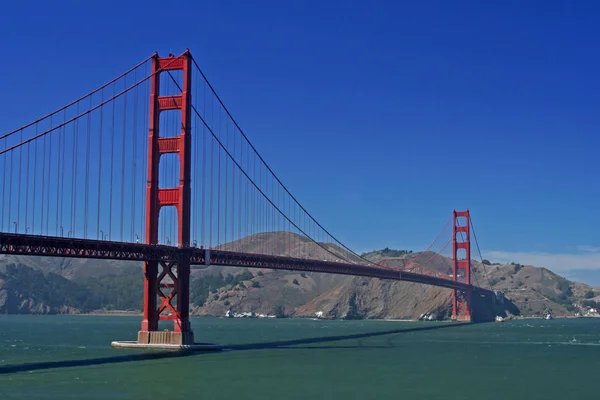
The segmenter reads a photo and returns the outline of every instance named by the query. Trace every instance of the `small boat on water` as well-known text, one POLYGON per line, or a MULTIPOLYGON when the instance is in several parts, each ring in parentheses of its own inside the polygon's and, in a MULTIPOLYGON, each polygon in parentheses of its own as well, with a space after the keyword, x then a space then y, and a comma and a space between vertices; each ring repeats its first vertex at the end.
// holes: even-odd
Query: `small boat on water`
POLYGON ((500 316, 496 316, 495 318, 495 322, 504 322, 504 318, 500 316))
POLYGON ((544 316, 544 319, 547 320, 552 320, 553 318, 550 312, 548 311, 547 311, 544 316))

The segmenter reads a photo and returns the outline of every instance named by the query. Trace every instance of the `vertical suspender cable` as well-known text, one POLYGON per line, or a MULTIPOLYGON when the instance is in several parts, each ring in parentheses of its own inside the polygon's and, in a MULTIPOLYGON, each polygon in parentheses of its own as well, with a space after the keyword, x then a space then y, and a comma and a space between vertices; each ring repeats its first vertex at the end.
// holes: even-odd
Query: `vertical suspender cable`
POLYGON ((273 227, 274 231, 279 232, 280 228, 279 223, 282 210, 280 201, 279 196, 278 185, 274 181, 272 186, 273 196, 273 200, 276 205, 277 206, 272 208, 273 220, 273 227), (277 209, 278 207, 281 211, 278 211, 277 209))
MULTIPOLYGON (((243 178, 240 172, 239 177, 239 183, 238 216, 238 239, 240 242, 240 246, 242 243, 242 222, 243 218, 242 213, 242 204, 245 197, 242 191, 242 180, 243 178)), ((240 164, 243 165, 243 143, 240 135, 240 164)), ((242 249, 238 250, 241 251, 242 249)))
POLYGON ((62 147, 62 136, 61 134, 64 128, 60 127, 57 134, 58 142, 58 151, 56 164, 57 166, 57 178, 55 182, 56 196, 55 219, 55 224, 57 232, 57 237, 60 232, 59 229, 59 210, 60 188, 61 166, 60 161, 61 163, 62 147))
POLYGON ((267 200, 269 197, 269 181, 270 177, 267 170, 265 169, 264 168, 265 176, 265 188, 263 198, 264 210, 264 214, 265 232, 270 232, 270 215, 269 204, 267 200))
MULTIPOLYGON (((102 152, 103 120, 103 107, 101 105, 100 110, 99 140, 98 161, 98 173, 97 196, 97 215, 96 234, 97 238, 99 233, 100 228, 100 224, 101 194, 101 182, 102 160, 102 152)), ((101 104, 104 101, 103 90, 101 90, 101 104)), ((104 238, 100 238, 101 241, 104 238)))
MULTIPOLYGON (((123 241, 124 225, 125 186, 125 155, 126 147, 127 125, 127 92, 126 90, 123 96, 124 106, 123 129, 121 155, 122 155, 121 162, 121 197, 120 204, 121 202, 120 213, 120 240, 123 241)), ((124 75, 124 88, 127 89, 127 75, 124 75)), ((108 238, 112 241, 112 236, 108 238)))
POLYGON ((8 231, 11 231, 12 203, 12 198, 11 193, 13 193, 12 180, 13 182, 13 156, 14 150, 10 152, 10 163, 9 186, 8 207, 8 231))
MULTIPOLYGON (((245 178, 242 173, 241 177, 244 183, 243 186, 245 195, 243 197, 243 205, 244 211, 242 215, 244 219, 243 236, 248 239, 249 233, 249 199, 250 201, 249 184, 248 179, 245 178)), ((250 164, 249 151, 246 145, 246 166, 248 171, 250 172, 250 164)))
MULTIPOLYGON (((87 114, 87 122, 86 145, 86 163, 85 186, 85 193, 84 216, 84 238, 88 238, 88 221, 89 217, 88 213, 89 209, 89 186, 90 164, 90 153, 91 131, 91 114, 87 114)), ((92 108, 92 100, 90 95, 90 108, 92 108)))
POLYGON ((275 181, 273 188, 273 195, 275 198, 275 190, 277 193, 277 195, 275 203, 276 203, 277 207, 281 209, 282 211, 277 211, 277 210, 274 206, 273 210, 274 216, 274 229, 278 232, 282 231, 281 230, 281 213, 285 209, 282 208, 279 190, 279 186, 275 181))
MULTIPOLYGON (((205 197, 206 191, 206 159, 207 155, 206 148, 206 128, 203 124, 203 138, 202 175, 202 199, 201 224, 201 242, 203 246, 206 246, 205 229, 205 205, 206 201, 205 197)), ((206 116, 206 83, 204 83, 204 98, 203 103, 204 111, 203 111, 206 116)))
POLYGON ((269 198, 269 177, 268 172, 265 168, 265 186, 263 204, 264 202, 264 210, 265 216, 264 215, 265 226, 265 232, 270 232, 270 214, 269 205, 267 201, 267 198, 269 198))
MULTIPOLYGON (((110 168, 110 174, 109 185, 110 189, 109 200, 109 225, 108 234, 110 238, 112 235, 112 217, 113 195, 113 172, 115 168, 114 161, 114 148, 115 126, 116 102, 114 99, 112 102, 112 115, 111 138, 111 143, 110 168)), ((113 83, 113 98, 116 92, 115 83, 113 83)))
MULTIPOLYGON (((149 92, 150 84, 147 82, 144 86, 144 97, 143 130, 143 134, 142 138, 143 148, 142 157, 145 157, 148 153, 148 140, 144 138, 148 135, 149 127, 149 102, 148 100, 150 96, 149 92)), ((140 235, 142 235, 143 241, 146 242, 145 229, 145 209, 142 208, 140 218, 140 235)), ((148 168, 144 168, 146 165, 146 163, 141 163, 142 167, 142 173, 144 185, 142 188, 142 193, 144 193, 145 182, 147 182, 148 176, 147 177, 148 168)), ((144 65, 144 76, 147 77, 148 75, 148 65, 147 61, 144 65)), ((144 208, 146 203, 143 200, 144 208)))
MULTIPOLYGON (((138 123, 139 87, 136 85, 134 93, 134 101, 133 124, 132 149, 132 178, 131 217, 131 224, 130 233, 131 241, 134 242, 135 238, 136 212, 135 207, 137 190, 136 192, 137 178, 137 147, 138 123)), ((134 81, 137 82, 137 67, 134 72, 134 81)))
MULTIPOLYGON (((45 199, 45 186, 46 178, 45 174, 46 170, 46 152, 47 154, 46 147, 46 135, 44 135, 42 161, 42 171, 41 188, 42 192, 41 197, 41 212, 40 229, 40 233, 43 234, 44 211, 45 199)), ((10 208, 10 199, 9 201, 9 210, 10 208)), ((52 122, 49 123, 52 125, 52 122)))
MULTIPOLYGON (((50 207, 51 197, 50 190, 52 186, 51 182, 53 181, 52 176, 52 157, 53 153, 52 149, 53 135, 49 135, 49 141, 48 164, 48 180, 47 178, 48 186, 47 192, 46 213, 46 235, 48 235, 49 229, 50 211, 50 207)), ((52 128, 52 115, 50 118, 51 124, 52 128)))
MULTIPOLYGON (((18 192, 17 199, 18 197, 17 204, 17 218, 16 216, 17 222, 17 226, 20 226, 20 219, 21 197, 21 193, 22 171, 22 150, 23 146, 19 146, 19 157, 18 180, 18 192)), ((23 142, 23 131, 21 128, 20 133, 20 142, 23 142)))
MULTIPOLYGON (((251 187, 254 194, 252 197, 252 202, 251 206, 252 214, 252 226, 251 224, 252 235, 258 232, 258 203, 257 198, 258 192, 255 188, 251 187)), ((256 155, 257 154, 253 153, 254 158, 253 163, 254 163, 253 172, 254 176, 253 179, 256 183, 257 179, 256 176, 256 155)), ((260 173, 259 178, 260 180, 260 173)))
MULTIPOLYGON (((7 170, 6 166, 7 154, 2 154, 3 161, 2 194, 1 219, 0 226, 0 230, 4 230, 4 216, 5 212, 4 207, 4 200, 6 192, 6 176, 7 170)), ((7 138, 5 136, 4 141, 4 148, 8 148, 7 138)), ((37 131, 37 123, 36 125, 36 133, 37 131)))
MULTIPOLYGON (((224 230, 224 239, 225 249, 227 249, 227 232, 228 222, 227 224, 228 218, 228 188, 229 184, 228 179, 228 167, 229 163, 227 157, 225 157, 225 199, 224 230)), ((229 118, 226 121, 226 147, 229 148, 229 118)))
MULTIPOLYGON (((214 197, 213 192, 214 188, 213 184, 213 180, 214 172, 213 174, 214 166, 214 138, 211 134, 211 145, 210 178, 210 197, 209 214, 210 226, 209 233, 210 231, 209 238, 209 247, 212 248, 213 226, 213 199, 214 197)), ((214 126, 214 96, 212 99, 212 105, 211 109, 212 117, 211 126, 215 127, 214 126)))
MULTIPOLYGON (((266 231, 266 212, 265 214, 266 204, 265 197, 261 193, 257 193, 259 205, 260 231, 261 233, 266 231)), ((262 163, 259 162, 259 173, 261 177, 261 185, 258 185, 262 191, 266 191, 264 188, 266 184, 264 181, 266 180, 266 176, 267 175, 263 176, 263 170, 262 163)))
POLYGON ((268 197, 269 199, 269 175, 267 170, 266 168, 264 169, 265 175, 265 188, 263 197, 264 211, 265 215, 264 213, 265 232, 269 232, 269 218, 270 220, 269 204, 267 200, 268 197))
MULTIPOLYGON (((231 167, 231 230, 231 242, 234 243, 237 237, 235 226, 236 222, 236 209, 237 211, 236 202, 236 178, 235 180, 236 172, 236 167, 234 162, 232 162, 231 167)), ((237 160, 237 146, 235 134, 235 127, 232 127, 233 156, 237 160)))
MULTIPOLYGON (((231 195, 231 210, 232 208, 231 226, 232 230, 231 234, 232 242, 236 239, 235 230, 235 218, 236 214, 235 199, 235 166, 232 162, 231 195)), ((236 149, 235 132, 235 128, 233 128, 233 139, 232 137, 233 145, 233 151, 234 159, 236 156, 236 149)))
MULTIPOLYGON (((221 206, 221 149, 219 146, 218 151, 218 171, 217 186, 218 186, 217 190, 218 194, 217 199, 217 245, 220 245, 220 234, 221 206)), ((219 110, 219 123, 218 131, 219 141, 221 138, 221 116, 222 118, 221 107, 219 110)))
MULTIPOLYGON (((71 174, 71 213, 70 230, 75 237, 76 225, 76 185, 75 185, 77 174, 78 136, 78 119, 74 121, 74 127, 73 125, 74 132, 72 165, 71 174)), ((79 102, 76 103, 77 115, 79 115, 79 102)))
POLYGON ((29 190, 30 186, 29 182, 30 176, 30 144, 32 143, 28 143, 27 146, 27 150, 26 171, 26 183, 27 191, 26 189, 25 208, 25 221, 26 231, 29 222, 28 218, 29 204, 29 190))
MULTIPOLYGON (((232 201, 231 203, 232 209, 231 227, 232 231, 231 235, 232 239, 232 243, 237 243, 239 239, 239 235, 237 234, 236 225, 238 217, 237 212, 238 209, 237 204, 237 181, 236 179, 237 171, 236 167, 234 163, 232 163, 232 185, 231 189, 232 193, 231 195, 232 201)), ((235 133, 235 128, 233 128, 233 139, 234 154, 236 154, 237 148, 235 133)))
MULTIPOLYGON (((196 116, 194 120, 194 130, 193 145, 195 146, 195 150, 192 156, 192 159, 194 163, 194 178, 192 182, 194 190, 194 199, 192 202, 193 208, 192 221, 194 224, 194 228, 193 243, 197 243, 199 239, 199 216, 200 200, 198 196, 199 194, 199 186, 201 183, 199 173, 199 167, 200 163, 198 158, 199 156, 199 146, 200 148, 198 117, 196 116)), ((198 99, 198 86, 197 79, 193 85, 194 91, 194 97, 192 103, 198 99)))
MULTIPOLYGON (((269 220, 269 231, 273 233, 275 225, 275 217, 274 213, 276 208, 272 205, 268 204, 267 207, 268 207, 267 212, 269 220)), ((272 176, 268 176, 268 183, 270 180, 271 184, 271 193, 269 194, 267 190, 267 198, 270 199, 275 202, 276 200, 274 197, 274 185, 272 176)), ((270 252, 269 254, 273 255, 274 248, 272 247, 270 248, 270 252)))
MULTIPOLYGON (((260 212, 258 214, 259 221, 257 221, 258 230, 257 233, 261 231, 262 229, 263 220, 262 215, 260 215, 262 212, 263 206, 262 197, 259 197, 258 200, 258 208, 260 212)), ((263 188, 262 181, 263 183, 262 168, 259 172, 259 187, 262 191, 263 188)), ((257 195, 258 196, 258 192, 257 195)))
MULTIPOLYGON (((62 152, 62 158, 61 162, 62 166, 61 182, 61 186, 60 193, 61 191, 60 205, 61 203, 60 210, 60 218, 61 224, 64 230, 64 199, 65 195, 64 190, 64 185, 66 170, 65 164, 66 142, 66 126, 64 125, 62 135, 63 135, 62 152)), ((63 122, 66 121, 66 108, 63 112, 63 122)))

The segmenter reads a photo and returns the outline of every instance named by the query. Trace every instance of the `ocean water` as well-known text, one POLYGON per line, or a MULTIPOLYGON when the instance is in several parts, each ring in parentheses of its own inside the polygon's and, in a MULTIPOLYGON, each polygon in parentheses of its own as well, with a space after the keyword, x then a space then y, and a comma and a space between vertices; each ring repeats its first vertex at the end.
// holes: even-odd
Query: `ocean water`
POLYGON ((266 399, 534 399, 600 399, 600 319, 529 320, 467 325, 439 322, 343 321, 281 319, 268 320, 248 319, 197 318, 192 322, 197 341, 222 343, 229 351, 210 353, 191 353, 111 349, 110 342, 114 340, 134 340, 140 323, 140 317, 62 316, 0 316, 0 399, 134 399, 139 398, 266 399))

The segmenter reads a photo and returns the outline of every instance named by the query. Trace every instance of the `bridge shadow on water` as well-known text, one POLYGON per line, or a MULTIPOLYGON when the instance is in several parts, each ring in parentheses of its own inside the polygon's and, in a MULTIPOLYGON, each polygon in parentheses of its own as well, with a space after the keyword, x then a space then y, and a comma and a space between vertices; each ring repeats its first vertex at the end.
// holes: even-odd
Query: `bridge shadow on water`
MULTIPOLYGON (((363 339, 388 335, 395 335, 412 332, 426 331, 465 326, 470 324, 448 324, 430 326, 369 332, 345 335, 339 335, 256 343, 224 346, 224 350, 235 351, 270 349, 312 349, 316 350, 329 349, 360 349, 394 347, 389 340, 388 346, 345 346, 341 345, 309 346, 308 345, 318 344, 348 340, 363 339)), ((64 360, 5 365, 0 367, 0 375, 43 370, 49 370, 65 368, 90 366, 165 359, 196 356, 208 353, 215 353, 215 351, 148 351, 143 353, 85 359, 64 360)), ((127 350, 114 350, 118 352, 127 350)))

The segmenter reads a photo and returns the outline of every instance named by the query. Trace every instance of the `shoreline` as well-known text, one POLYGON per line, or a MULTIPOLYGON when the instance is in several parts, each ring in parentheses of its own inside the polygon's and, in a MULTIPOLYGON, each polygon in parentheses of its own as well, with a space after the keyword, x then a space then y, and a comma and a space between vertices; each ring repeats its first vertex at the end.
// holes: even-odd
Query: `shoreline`
MULTIPOLYGON (((123 317, 130 316, 143 317, 143 313, 136 311, 116 310, 114 311, 94 311, 86 313, 64 313, 44 314, 30 313, 0 314, 0 316, 15 315, 50 316, 65 316, 63 315, 98 317, 114 316, 123 317)), ((407 319, 385 318, 379 319, 366 318, 362 319, 353 319, 351 320, 364 321, 399 322, 454 322, 450 319, 426 321, 422 321, 418 319, 407 319)), ((335 320, 344 321, 347 319, 339 318, 320 318, 301 316, 287 316, 275 318, 247 318, 250 319, 301 319, 312 320, 333 321, 335 320)), ((510 316, 505 318, 505 321, 524 320, 546 320, 541 316, 510 316)), ((555 316, 551 319, 589 319, 600 318, 600 316, 582 316, 580 317, 568 315, 569 316, 555 316)), ((190 315, 190 319, 197 318, 217 318, 230 319, 223 316, 217 315, 190 315)))
POLYGON ((133 311, 92 311, 94 312, 84 313, 74 314, 72 315, 89 316, 139 316, 143 316, 143 312, 133 311))

